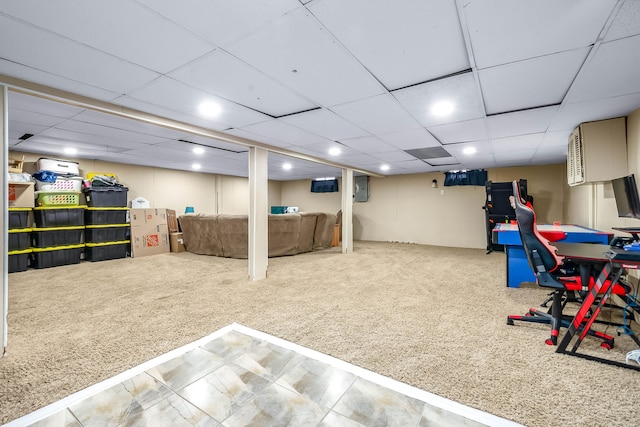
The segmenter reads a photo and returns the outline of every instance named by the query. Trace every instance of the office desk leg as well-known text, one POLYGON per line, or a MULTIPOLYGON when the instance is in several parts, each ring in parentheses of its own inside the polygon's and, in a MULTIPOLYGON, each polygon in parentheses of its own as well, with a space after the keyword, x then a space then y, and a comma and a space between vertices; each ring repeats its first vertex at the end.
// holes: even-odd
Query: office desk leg
POLYGON ((597 279, 593 287, 587 295, 557 348, 555 352, 576 356, 590 360, 626 368, 640 371, 640 366, 630 365, 626 363, 616 361, 578 353, 578 348, 584 338, 588 333, 592 325, 612 292, 613 286, 619 279, 624 269, 620 266, 615 266, 608 262, 604 267, 597 279), (600 293, 601 298, 590 317, 587 318, 587 314, 600 293), (579 331, 580 333, 576 341, 570 351, 566 349, 579 331))

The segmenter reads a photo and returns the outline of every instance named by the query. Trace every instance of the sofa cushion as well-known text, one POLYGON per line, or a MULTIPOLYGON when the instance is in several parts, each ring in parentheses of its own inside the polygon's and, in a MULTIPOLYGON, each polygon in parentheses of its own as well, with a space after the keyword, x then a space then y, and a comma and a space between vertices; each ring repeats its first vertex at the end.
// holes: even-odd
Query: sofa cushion
POLYGON ((317 213, 305 212, 298 213, 301 218, 300 229, 300 233, 298 241, 298 249, 299 253, 308 252, 312 251, 313 249, 314 238, 317 220, 317 213))
POLYGON ((268 215, 268 257, 294 255, 298 253, 298 249, 300 230, 301 217, 296 213, 286 214, 268 215))
POLYGON ((206 255, 223 256, 223 251, 219 233, 218 232, 217 215, 212 215, 199 214, 195 215, 183 215, 178 218, 183 235, 185 247, 187 251, 198 254, 206 255))
POLYGON ((220 239, 222 243, 223 255, 225 257, 248 259, 248 215, 218 215, 218 216, 218 223, 220 239))

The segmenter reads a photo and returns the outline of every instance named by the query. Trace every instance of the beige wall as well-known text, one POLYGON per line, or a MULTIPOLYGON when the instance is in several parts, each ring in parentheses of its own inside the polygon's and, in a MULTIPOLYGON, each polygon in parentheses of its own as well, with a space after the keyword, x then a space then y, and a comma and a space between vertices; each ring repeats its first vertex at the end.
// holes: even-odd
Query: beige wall
MULTIPOLYGON (((618 218, 612 187, 610 181, 605 182, 589 183, 571 187, 564 183, 567 195, 564 208, 566 216, 569 222, 587 226, 619 235, 627 235, 629 234, 613 231, 612 227, 640 226, 640 220, 633 219, 618 218)), ((640 182, 639 172, 640 168, 640 108, 627 117, 627 149, 628 171, 622 171, 616 176, 622 176, 632 173, 636 174, 636 180, 640 182)))
MULTIPOLYGON (((368 201, 353 204, 354 240, 393 241, 448 246, 483 248, 487 247, 484 205, 486 196, 484 186, 463 186, 443 187, 444 173, 429 173, 425 174, 399 175, 382 178, 369 178, 370 197, 368 201), (438 188, 431 188, 432 179, 438 179, 438 188)), ((495 182, 510 182, 516 179, 527 179, 529 192, 533 197, 540 222, 563 221, 563 183, 566 179, 563 165, 493 169, 488 171, 489 179, 495 182)), ((340 193, 310 193, 310 180, 282 182, 282 201, 284 205, 297 206, 306 211, 334 212, 340 209, 341 203, 340 193)))
MULTIPOLYGON (((78 162, 81 175, 86 177, 89 172, 113 173, 117 175, 118 181, 129 189, 128 196, 129 201, 137 197, 143 197, 149 201, 151 207, 173 209, 179 214, 183 213, 187 206, 194 207, 195 213, 248 214, 248 178, 187 171, 181 171, 151 167, 122 164, 83 159, 72 159, 68 160, 78 162)), ((25 172, 32 173, 36 171, 35 162, 40 158, 45 156, 29 153, 11 152, 10 156, 18 158, 25 155, 25 172)), ((270 181, 269 186, 269 203, 276 205, 280 205, 280 182, 270 181)))

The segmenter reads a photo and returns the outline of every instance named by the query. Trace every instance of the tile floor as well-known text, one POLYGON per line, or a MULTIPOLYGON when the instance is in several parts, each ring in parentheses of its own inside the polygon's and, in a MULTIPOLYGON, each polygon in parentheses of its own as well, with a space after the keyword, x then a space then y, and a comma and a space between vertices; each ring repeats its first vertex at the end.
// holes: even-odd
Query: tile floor
POLYGON ((330 357, 242 326, 234 324, 196 342, 167 354, 10 423, 4 426, 70 427, 93 426, 287 426, 349 427, 364 426, 518 426, 511 422, 411 387, 330 357))

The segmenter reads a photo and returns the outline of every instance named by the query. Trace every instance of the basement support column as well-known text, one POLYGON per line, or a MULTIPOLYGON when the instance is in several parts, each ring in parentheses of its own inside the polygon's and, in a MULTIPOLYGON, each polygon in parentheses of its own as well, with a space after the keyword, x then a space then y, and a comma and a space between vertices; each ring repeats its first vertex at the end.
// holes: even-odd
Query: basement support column
POLYGON ((250 147, 249 152, 249 197, 250 195, 248 222, 249 231, 248 236, 249 240, 248 245, 249 252, 248 257, 249 278, 252 282, 267 278, 268 253, 268 151, 262 148, 254 147, 250 147))
POLYGON ((8 177, 8 90, 6 86, 0 84, 0 133, 2 140, 2 148, 0 151, 0 160, 2 172, 0 178, 1 195, 3 216, 2 214, 2 255, 0 259, 0 267, 3 276, 2 287, 0 294, 1 331, 2 335, 2 356, 4 357, 6 353, 8 338, 8 327, 7 323, 8 309, 8 226, 9 222, 8 217, 8 185, 7 181, 8 177))
POLYGON ((352 220, 354 190, 353 170, 347 168, 342 170, 342 253, 353 253, 353 227, 352 220))

